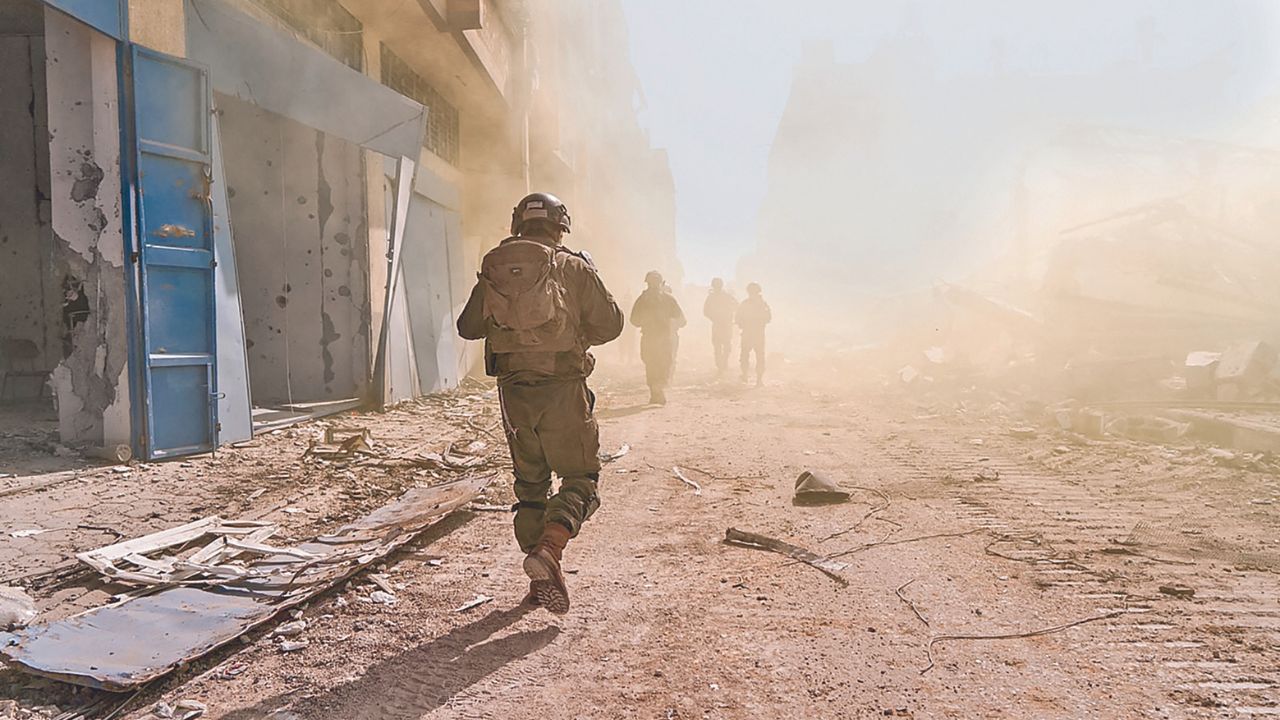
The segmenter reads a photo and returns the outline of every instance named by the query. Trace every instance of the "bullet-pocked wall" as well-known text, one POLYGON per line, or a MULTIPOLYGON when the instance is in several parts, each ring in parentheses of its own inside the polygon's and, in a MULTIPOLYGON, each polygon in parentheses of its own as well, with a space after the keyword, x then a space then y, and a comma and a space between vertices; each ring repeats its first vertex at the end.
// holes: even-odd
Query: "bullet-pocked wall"
MULTIPOLYGON (((0 377, 10 370, 49 370, 61 359, 58 327, 62 295, 52 273, 52 233, 50 221, 49 135, 47 120, 43 8, 32 0, 16 0, 0 10, 0 178, 4 179, 6 192, 0 194, 0 377)), ((42 391, 38 377, 21 382, 14 380, 0 402, 38 396, 42 391)))
POLYGON ((63 443, 128 443, 131 439, 128 357, 125 252, 122 219, 121 169, 117 48, 115 40, 57 11, 44 11, 50 175, 53 279, 63 297, 60 313, 63 358, 51 375, 63 443))
POLYGON ((363 151, 357 146, 233 98, 217 94, 215 101, 223 139, 225 172, 230 205, 230 215, 243 308, 253 403, 259 407, 364 397, 370 377, 370 308, 363 151))

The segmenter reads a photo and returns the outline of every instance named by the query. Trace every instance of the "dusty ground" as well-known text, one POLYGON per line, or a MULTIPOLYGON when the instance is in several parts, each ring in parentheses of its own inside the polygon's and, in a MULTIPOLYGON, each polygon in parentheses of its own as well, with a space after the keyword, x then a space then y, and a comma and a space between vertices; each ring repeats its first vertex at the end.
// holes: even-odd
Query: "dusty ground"
MULTIPOLYGON (((632 452, 606 469, 603 507, 566 555, 575 610, 564 619, 517 607, 525 586, 505 513, 460 512, 386 563, 400 601, 391 607, 358 603, 368 584, 359 578, 307 607, 309 648, 285 655, 261 632, 138 694, 117 717, 147 718, 156 700, 196 699, 209 705, 208 717, 333 719, 490 718, 1205 718, 1280 715, 1280 483, 1265 471, 1222 467, 1203 447, 1088 441, 1049 429, 1013 398, 974 389, 910 393, 872 379, 832 386, 829 372, 808 366, 780 368, 764 390, 711 382, 703 370, 688 366, 668 408, 644 408, 638 368, 598 382, 605 448, 629 443, 632 452), (721 543, 728 526, 768 534, 825 554, 845 553, 847 586, 776 554, 721 543), (795 508, 791 485, 803 468, 824 471, 855 491, 851 504, 795 508), (1023 634, 1102 616, 1059 632, 1006 640, 941 639, 928 651, 931 636, 1023 634), (454 611, 480 593, 496 599, 469 612, 454 611), (673 476, 673 464, 702 486, 701 496, 673 476), (1192 599, 1165 594, 1161 586, 1194 588, 1192 599)), ((390 500, 404 485, 433 479, 410 471, 322 466, 299 459, 316 426, 302 426, 255 440, 251 447, 193 460, 99 474, 2 499, 0 576, 21 576, 64 562, 71 551, 213 514, 277 518, 299 539, 390 500), (29 526, 56 530, 18 540, 7 533, 29 526)), ((388 453, 484 437, 494 419, 491 399, 476 391, 334 423, 368 425, 388 453)), ((50 618, 102 602, 110 592, 73 576, 60 587, 36 587, 50 618)), ((96 698, 11 672, 0 673, 0 695, 67 706, 96 698)), ((505 481, 483 503, 508 501, 505 481)))

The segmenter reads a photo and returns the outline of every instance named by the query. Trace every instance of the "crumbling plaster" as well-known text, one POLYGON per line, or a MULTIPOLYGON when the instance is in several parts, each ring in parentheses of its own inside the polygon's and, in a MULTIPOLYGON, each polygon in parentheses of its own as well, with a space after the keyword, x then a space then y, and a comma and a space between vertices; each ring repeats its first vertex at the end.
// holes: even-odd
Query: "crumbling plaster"
POLYGON ((65 443, 129 442, 131 434, 128 419, 129 394, 120 379, 127 376, 126 295, 121 199, 119 103, 115 41, 55 11, 45 11, 47 75, 53 271, 63 290, 85 297, 88 312, 71 329, 64 357, 52 376, 61 438, 65 443))

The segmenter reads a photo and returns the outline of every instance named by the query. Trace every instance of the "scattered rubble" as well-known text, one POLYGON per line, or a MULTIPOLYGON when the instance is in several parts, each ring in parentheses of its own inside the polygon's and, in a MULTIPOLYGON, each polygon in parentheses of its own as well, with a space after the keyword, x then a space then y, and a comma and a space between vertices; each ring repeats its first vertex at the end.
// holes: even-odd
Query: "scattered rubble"
POLYGON ((36 618, 38 613, 33 599, 23 590, 19 588, 6 586, 0 586, 0 629, 10 630, 26 626, 36 618))
POLYGON ((115 579, 126 574, 153 589, 156 573, 168 578, 159 591, 129 594, 119 601, 64 620, 31 626, 14 634, 13 641, 0 652, 22 670, 72 683, 116 691, 133 689, 225 644, 347 578, 413 539, 423 530, 472 500, 493 477, 478 476, 434 486, 414 488, 363 518, 299 546, 266 550, 247 542, 249 533, 264 533, 265 527, 232 526, 237 532, 223 534, 196 554, 246 549, 263 557, 245 565, 152 561, 139 552, 171 548, 228 525, 214 518, 84 554, 90 562, 106 569, 125 559, 144 570, 107 572, 115 579), (174 578, 189 572, 203 575, 195 585, 194 575, 174 578), (166 617, 163 627, 156 627, 156 617, 166 617))
POLYGON ((183 699, 171 705, 164 701, 158 701, 152 709, 153 716, 167 720, 193 720, 205 714, 208 709, 206 705, 195 700, 183 699))

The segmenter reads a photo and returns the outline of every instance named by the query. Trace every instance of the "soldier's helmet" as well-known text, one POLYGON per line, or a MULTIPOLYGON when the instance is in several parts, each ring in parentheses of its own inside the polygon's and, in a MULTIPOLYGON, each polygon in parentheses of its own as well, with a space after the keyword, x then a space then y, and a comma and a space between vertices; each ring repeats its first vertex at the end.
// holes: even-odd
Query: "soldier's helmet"
POLYGON ((571 218, 566 206, 560 199, 549 193, 533 193, 522 199, 513 210, 511 226, 511 235, 519 235, 525 223, 535 220, 546 220, 558 226, 565 233, 571 233, 571 218))

